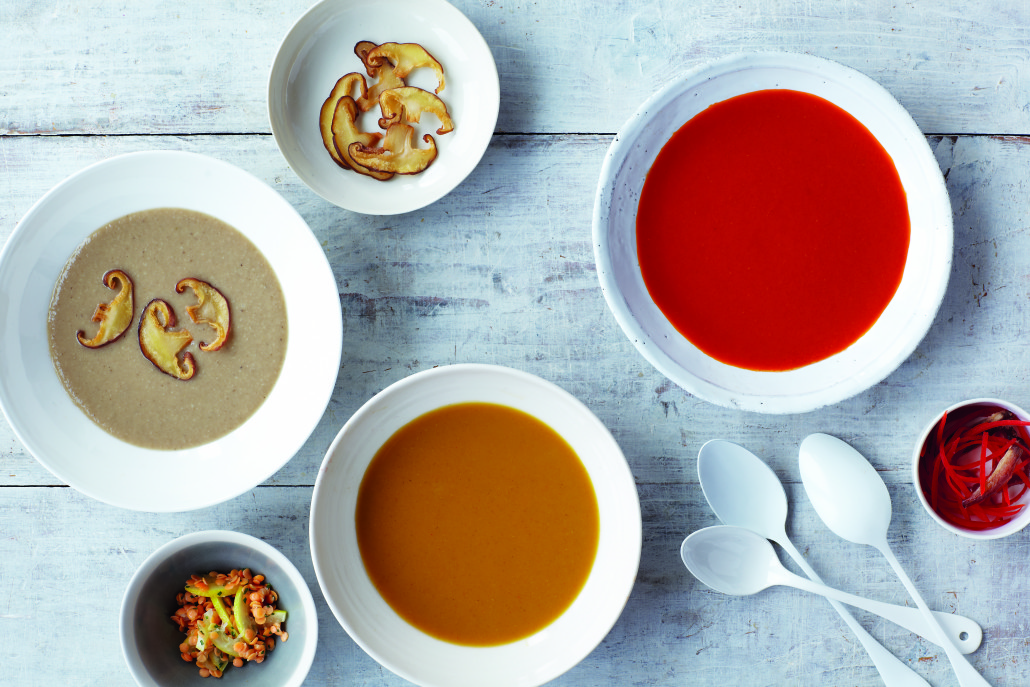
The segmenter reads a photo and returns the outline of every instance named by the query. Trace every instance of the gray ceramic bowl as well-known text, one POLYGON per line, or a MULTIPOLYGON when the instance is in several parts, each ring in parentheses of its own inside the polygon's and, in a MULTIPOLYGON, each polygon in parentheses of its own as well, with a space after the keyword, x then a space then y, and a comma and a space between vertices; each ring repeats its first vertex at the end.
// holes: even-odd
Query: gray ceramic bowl
POLYGON ((192 574, 248 568, 256 574, 263 574, 279 596, 279 606, 289 612, 284 627, 290 635, 287 642, 279 642, 263 663, 227 669, 218 684, 245 684, 255 687, 289 687, 301 685, 312 664, 317 643, 318 622, 312 596, 306 582, 294 565, 272 546, 252 536, 229 531, 204 531, 185 535, 162 546, 148 557, 130 580, 123 598, 120 621, 120 637, 123 654, 130 672, 138 684, 144 687, 166 687, 172 685, 211 684, 201 676, 195 665, 182 660, 177 647, 185 637, 170 619, 176 608, 176 597, 192 574))

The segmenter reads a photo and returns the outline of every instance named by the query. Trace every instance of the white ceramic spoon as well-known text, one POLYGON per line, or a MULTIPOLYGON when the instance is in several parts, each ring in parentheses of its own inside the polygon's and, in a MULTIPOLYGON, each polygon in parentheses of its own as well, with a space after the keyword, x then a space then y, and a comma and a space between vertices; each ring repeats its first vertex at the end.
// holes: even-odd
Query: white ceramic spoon
MULTIPOLYGON (((792 587, 824 596, 871 612, 919 634, 926 623, 920 611, 915 608, 893 605, 856 596, 796 575, 785 568, 777 557, 770 541, 747 529, 725 525, 720 525, 696 531, 683 540, 680 551, 681 557, 688 570, 701 582, 721 593, 740 596, 751 595, 777 585, 792 587)), ((953 633, 960 630, 952 623, 957 616, 938 612, 935 617, 953 633)))
POLYGON ((865 457, 845 442, 826 434, 812 434, 801 443, 799 454, 800 472, 805 489, 817 513, 827 526, 839 536, 852 542, 873 546, 884 555, 936 633, 937 643, 944 648, 961 687, 990 685, 966 659, 951 640, 923 599, 889 547, 887 538, 892 512, 890 495, 882 479, 865 457))
MULTIPOLYGON (((786 535, 785 525, 788 509, 788 500, 782 484, 766 463, 742 446, 725 440, 712 440, 703 445, 698 454, 698 472, 702 489, 710 506, 718 518, 725 524, 745 528, 779 544, 812 581, 823 582, 786 535)), ((869 655, 887 687, 929 687, 929 683, 884 647, 860 625, 845 607, 831 598, 830 603, 854 633, 869 655)), ((979 626, 971 622, 976 631, 959 634, 958 639, 983 636, 979 626)))

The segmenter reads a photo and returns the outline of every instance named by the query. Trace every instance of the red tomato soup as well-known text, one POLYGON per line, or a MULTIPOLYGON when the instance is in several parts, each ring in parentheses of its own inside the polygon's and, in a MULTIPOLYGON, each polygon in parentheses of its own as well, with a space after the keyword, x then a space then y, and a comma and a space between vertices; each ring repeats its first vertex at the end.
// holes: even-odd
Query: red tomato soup
POLYGON ((765 90, 738 96, 709 107, 682 126, 663 147, 645 180, 637 214, 637 251, 644 282, 652 299, 676 329, 704 353, 731 366, 763 371, 791 370, 828 358, 857 341, 881 315, 900 284, 909 247, 910 225, 905 192, 892 159, 870 132, 846 111, 817 96, 789 90, 765 90))

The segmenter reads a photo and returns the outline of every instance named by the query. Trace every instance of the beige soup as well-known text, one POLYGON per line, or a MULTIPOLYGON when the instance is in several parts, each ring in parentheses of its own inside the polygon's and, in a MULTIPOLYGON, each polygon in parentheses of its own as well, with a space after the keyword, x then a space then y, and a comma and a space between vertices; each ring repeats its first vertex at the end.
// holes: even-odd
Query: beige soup
POLYGON ((364 566, 377 589, 394 610, 414 626, 442 640, 464 645, 487 646, 513 642, 543 629, 567 609, 583 587, 593 564, 599 540, 599 513, 594 489, 585 468, 572 448, 548 426, 524 412, 494 404, 470 403, 449 406, 424 414, 396 432, 372 459, 360 486, 355 516, 358 542, 364 566))
POLYGON ((156 209, 124 216, 97 230, 72 254, 55 287, 48 320, 48 339, 54 365, 69 394, 88 416, 109 433, 134 445, 162 449, 181 449, 211 442, 241 425, 267 398, 282 368, 287 338, 287 317, 283 294, 272 268, 255 246, 236 229, 206 214, 180 209, 156 209), (189 329, 194 339, 187 349, 195 357, 197 372, 193 378, 184 382, 159 371, 140 351, 137 330, 141 310, 155 297, 170 303, 178 323, 173 329, 189 329), (99 303, 110 302, 116 293, 102 284, 102 276, 110 269, 123 269, 134 283, 135 318, 123 337, 94 350, 79 344, 76 331, 92 338, 99 326, 90 320, 99 303), (191 323, 185 308, 197 302, 190 290, 176 294, 175 283, 186 277, 201 279, 216 287, 229 301, 232 317, 229 341, 218 351, 198 351, 198 344, 215 338, 210 325, 191 323))

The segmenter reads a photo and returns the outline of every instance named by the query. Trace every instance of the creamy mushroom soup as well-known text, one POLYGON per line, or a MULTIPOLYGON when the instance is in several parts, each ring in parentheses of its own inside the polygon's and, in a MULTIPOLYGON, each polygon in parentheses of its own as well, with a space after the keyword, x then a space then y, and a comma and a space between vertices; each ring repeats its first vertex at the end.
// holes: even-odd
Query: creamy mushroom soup
POLYGON ((70 258, 55 286, 48 318, 48 343, 57 373, 76 404, 105 431, 131 444, 158 449, 180 449, 200 445, 221 437, 243 424, 267 398, 282 368, 287 342, 287 315, 283 293, 269 262, 243 234, 220 220, 195 211, 165 208, 130 214, 105 225, 89 236, 70 258), (142 352, 138 330, 142 311, 156 298, 168 303, 175 323, 161 322, 169 332, 187 330, 193 339, 177 356, 179 362, 189 352, 196 368, 192 377, 183 381, 162 370, 142 352), (202 280, 222 294, 228 302, 231 326, 226 341, 218 350, 202 350, 199 345, 219 340, 218 330, 201 317, 193 323, 186 309, 198 304, 198 294, 189 287, 178 293, 175 286, 183 279, 202 280), (103 280, 110 270, 121 270, 132 283, 132 315, 125 332, 111 341, 98 332, 108 324, 93 319, 99 303, 112 312, 122 284, 117 280, 109 287, 103 280), (93 348, 79 341, 103 341, 93 348))

